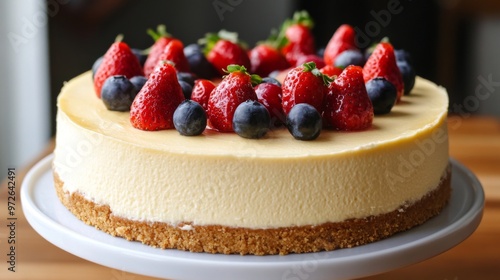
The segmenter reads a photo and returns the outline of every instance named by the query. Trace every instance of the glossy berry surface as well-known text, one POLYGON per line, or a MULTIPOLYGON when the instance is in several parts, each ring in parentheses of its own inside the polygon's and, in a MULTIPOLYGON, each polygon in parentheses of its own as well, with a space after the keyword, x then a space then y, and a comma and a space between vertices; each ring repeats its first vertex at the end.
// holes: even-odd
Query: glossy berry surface
POLYGON ((397 65, 401 73, 403 79, 404 85, 404 95, 409 95, 414 86, 415 85, 416 75, 415 71, 412 65, 407 62, 403 61, 397 61, 397 65))
POLYGON ((95 60, 95 61, 92 66, 91 71, 92 69, 92 79, 94 79, 95 75, 95 74, 97 71, 97 70, 101 64, 103 60, 103 56, 102 56, 95 60))
POLYGON ((190 99, 191 97, 192 92, 193 88, 188 82, 181 80, 178 81, 182 89, 183 94, 185 99, 190 99))
POLYGON ((136 56, 141 66, 144 66, 144 64, 148 56, 145 51, 135 48, 131 48, 132 53, 136 56))
POLYGON ((356 49, 352 49, 350 50, 346 50, 339 54, 336 58, 334 64, 334 66, 338 67, 342 67, 344 68, 350 65, 363 66, 365 62, 364 54, 360 51, 356 49))
POLYGON ((206 110, 208 109, 208 101, 211 93, 214 89, 216 85, 209 80, 203 79, 199 79, 197 80, 196 80, 192 90, 191 97, 190 99, 197 102, 206 110))
POLYGON ((130 81, 134 86, 136 91, 136 94, 140 91, 146 82, 147 80, 147 78, 143 76, 135 76, 131 78, 130 81))
POLYGON ((104 83, 101 92, 101 98, 107 109, 113 111, 129 111, 134 98, 137 93, 134 86, 125 76, 121 75, 116 75, 108 78, 104 83))
POLYGON ((188 44, 184 49, 184 54, 188 62, 191 71, 196 74, 199 78, 210 79, 218 75, 218 73, 214 67, 206 58, 203 52, 201 47, 197 44, 188 44))
POLYGON ((270 126, 270 117, 269 113, 265 107, 257 101, 247 100, 239 105, 235 110, 232 123, 234 131, 240 136, 246 138, 255 139, 263 137, 269 130, 270 126))
POLYGON ((199 135, 205 130, 207 123, 207 117, 205 111, 200 104, 194 101, 190 100, 185 100, 178 106, 174 112, 173 117, 173 122, 176 129, 181 135, 190 136, 194 136, 199 135))
POLYGON ((286 125, 289 131, 294 138, 298 140, 313 140, 317 138, 320 134, 322 126, 322 122, 320 113, 312 106, 306 103, 301 103, 294 106, 290 111, 286 118, 286 125))
POLYGON ((379 77, 371 80, 366 83, 366 88, 368 96, 373 104, 374 114, 378 115, 382 114, 386 114, 390 112, 392 108, 396 101, 397 95, 397 91, 394 85, 388 81, 384 78, 379 77))
POLYGON ((281 84, 276 78, 272 77, 265 77, 263 78, 262 79, 262 83, 270 83, 280 87, 282 86, 281 84))
POLYGON ((192 86, 194 86, 195 81, 197 78, 195 74, 188 72, 177 72, 177 77, 179 81, 184 81, 191 85, 192 86))
POLYGON ((282 126, 285 120, 285 115, 281 104, 282 102, 282 91, 281 87, 273 83, 263 83, 265 82, 259 84, 254 88, 257 96, 258 101, 265 106, 269 113, 271 118, 271 128, 282 126))

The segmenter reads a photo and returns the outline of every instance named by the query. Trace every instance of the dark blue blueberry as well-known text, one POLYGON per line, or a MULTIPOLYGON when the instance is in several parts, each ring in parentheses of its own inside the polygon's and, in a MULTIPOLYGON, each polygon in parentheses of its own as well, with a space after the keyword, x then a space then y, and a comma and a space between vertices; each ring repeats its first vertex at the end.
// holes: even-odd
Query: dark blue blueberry
POLYGON ((191 97, 192 92, 193 88, 190 84, 182 80, 180 80, 178 81, 182 89, 183 94, 185 98, 186 99, 190 99, 191 97))
POLYGON ((274 84, 280 87, 282 86, 280 82, 276 79, 272 77, 266 77, 262 78, 262 83, 267 83, 274 84))
POLYGON ((146 82, 147 80, 147 78, 143 76, 135 76, 131 78, 130 81, 134 86, 135 90, 135 95, 140 91, 146 82))
POLYGON ((207 60, 201 48, 198 44, 189 44, 184 49, 184 53, 188 61, 191 71, 197 76, 201 78, 207 79, 211 79, 217 76, 218 73, 214 66, 207 60))
POLYGON ((385 114, 389 113, 396 101, 397 95, 397 91, 395 86, 384 78, 378 77, 370 80, 366 83, 366 87, 368 95, 371 101, 376 115, 385 114))
POLYGON ((398 49, 394 51, 395 57, 397 62, 405 62, 409 64, 409 65, 413 65, 413 62, 411 56, 409 52, 403 49, 398 49))
POLYGON ((194 101, 190 100, 185 100, 178 106, 174 112, 173 117, 173 122, 176 129, 181 135, 188 136, 194 136, 199 135, 205 130, 207 123, 207 117, 205 111, 200 104, 194 101))
POLYGON ((262 104, 257 101, 247 100, 239 105, 235 111, 232 122, 233 128, 236 133, 241 137, 255 139, 263 137, 270 129, 270 116, 268 110, 262 104))
POLYGON ((131 48, 132 53, 136 56, 139 61, 140 65, 143 67, 148 55, 142 50, 134 48, 131 48))
POLYGON ((365 62, 365 58, 362 52, 358 50, 345 50, 336 57, 334 65, 336 67, 342 67, 344 68, 350 65, 363 66, 365 62))
POLYGON ((292 107, 286 118, 286 125, 289 131, 295 139, 300 140, 313 140, 317 138, 320 134, 322 126, 322 122, 320 113, 312 106, 306 103, 300 103, 292 107))
POLYGON ((101 98, 105 105, 108 110, 115 111, 129 111, 134 98, 136 94, 135 86, 124 76, 120 75, 108 77, 104 83, 101 92, 101 98))
POLYGON ((416 76, 415 70, 414 69, 412 65, 406 62, 402 61, 397 61, 397 65, 402 75, 404 84, 404 95, 409 95, 415 84, 416 76))
POLYGON ((195 81, 197 78, 195 74, 187 72, 177 72, 177 77, 179 81, 181 80, 186 82, 190 84, 192 86, 194 86, 195 81))
POLYGON ((94 80, 95 73, 96 73, 103 60, 103 56, 102 56, 95 60, 95 62, 93 64, 91 70, 92 68, 92 80, 94 80))

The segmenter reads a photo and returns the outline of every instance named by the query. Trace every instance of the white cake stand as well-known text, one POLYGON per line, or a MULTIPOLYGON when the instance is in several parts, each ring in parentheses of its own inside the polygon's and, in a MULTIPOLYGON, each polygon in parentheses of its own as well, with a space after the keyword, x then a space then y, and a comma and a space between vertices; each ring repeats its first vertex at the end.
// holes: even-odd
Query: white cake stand
POLYGON ((51 170, 52 154, 34 166, 27 175, 22 185, 21 196, 24 213, 31 226, 45 239, 64 250, 84 259, 116 269, 149 276, 174 279, 211 279, 228 280, 239 279, 243 280, 268 279, 346 279, 362 277, 382 273, 422 261, 444 252, 460 243, 473 233, 481 221, 484 203, 484 193, 479 181, 467 168, 452 159, 452 196, 449 204, 440 215, 409 231, 397 234, 387 239, 358 247, 327 252, 300 254, 292 254, 284 256, 248 256, 196 253, 174 250, 163 250, 111 236, 83 223, 72 215, 59 201, 56 195, 51 170))

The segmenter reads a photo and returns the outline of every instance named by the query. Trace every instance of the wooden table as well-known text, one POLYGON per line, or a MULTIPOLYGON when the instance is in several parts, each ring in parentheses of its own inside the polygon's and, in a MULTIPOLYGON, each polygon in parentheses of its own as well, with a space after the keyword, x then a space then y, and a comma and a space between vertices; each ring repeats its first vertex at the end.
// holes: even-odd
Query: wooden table
MULTIPOLYGON (((461 280, 472 279, 477 280, 500 279, 500 120, 491 118, 479 117, 452 117, 449 122, 450 144, 450 155, 465 165, 476 174, 483 185, 486 195, 486 203, 483 218, 479 227, 473 235, 459 245, 440 255, 420 263, 380 275, 370 277, 362 279, 412 279, 461 280)), ((32 165, 16 169, 17 173, 16 242, 16 272, 9 272, 7 263, 8 245, 6 241, 8 237, 7 216, 7 195, 6 191, 7 181, 3 181, 0 190, 0 279, 38 279, 42 280, 51 279, 71 279, 142 280, 155 278, 145 277, 116 270, 83 260, 68 253, 52 245, 37 234, 26 221, 20 208, 19 201, 20 186, 24 175, 32 165)), ((50 142, 46 150, 35 162, 52 151, 54 142, 50 142)))

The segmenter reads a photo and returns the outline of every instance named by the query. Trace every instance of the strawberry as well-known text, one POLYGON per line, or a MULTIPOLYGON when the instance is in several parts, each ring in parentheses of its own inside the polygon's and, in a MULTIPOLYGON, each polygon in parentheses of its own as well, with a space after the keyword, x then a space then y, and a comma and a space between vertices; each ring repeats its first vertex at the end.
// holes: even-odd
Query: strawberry
POLYGON ((337 29, 328 43, 325 49, 324 54, 324 60, 326 65, 330 65, 334 66, 335 60, 338 55, 344 51, 352 49, 357 49, 355 42, 355 31, 353 27, 347 24, 343 24, 337 29))
POLYGON ((143 76, 143 71, 138 59, 132 52, 128 45, 123 42, 115 42, 109 48, 103 58, 103 59, 94 76, 94 88, 96 93, 99 98, 101 97, 101 90, 104 83, 109 76, 120 75, 126 76, 129 79, 135 76, 143 76))
POLYGON ((370 128, 373 120, 374 114, 373 107, 367 93, 363 77, 363 68, 351 65, 344 69, 340 75, 330 84, 328 93, 326 97, 325 108, 323 115, 325 126, 338 130, 350 131, 363 130, 370 128))
POLYGON ((175 67, 170 63, 166 62, 157 66, 135 98, 132 104, 130 112, 130 121, 133 127, 143 130, 153 131, 174 128, 173 119, 173 113, 178 106, 184 99, 181 87, 178 81, 175 67))
POLYGON ((251 73, 254 73, 264 77, 268 76, 270 73, 276 70, 283 70, 289 67, 288 63, 286 59, 272 44, 268 43, 259 44, 249 51, 249 56, 251 64, 251 73))
POLYGON ((320 72, 330 77, 336 77, 340 75, 343 70, 343 68, 337 67, 330 65, 326 65, 326 66, 320 69, 320 72))
POLYGON ((393 47, 389 42, 380 42, 375 48, 373 52, 368 59, 363 68, 363 73, 364 81, 367 82, 372 79, 378 77, 382 77, 389 81, 396 87, 397 91, 397 102, 400 100, 404 93, 404 84, 402 76, 400 71, 397 65, 393 47))
POLYGON ((144 64, 144 73, 147 78, 153 71, 158 63, 160 59, 160 55, 164 52, 166 45, 174 38, 170 34, 166 32, 166 28, 164 25, 160 25, 157 27, 157 31, 150 29, 147 30, 148 34, 156 41, 151 47, 147 58, 144 64))
POLYGON ((262 82, 254 87, 257 97, 258 101, 267 109, 270 115, 271 119, 271 126, 276 127, 281 126, 285 120, 285 115, 281 104, 282 102, 282 91, 281 87, 275 84, 271 83, 266 83, 262 82))
POLYGON ((248 100, 252 100, 256 101, 257 97, 252 83, 260 83, 260 78, 256 75, 250 75, 244 66, 234 65, 229 65, 226 72, 228 73, 212 92, 210 95, 208 103, 208 115, 211 127, 222 132, 230 132, 234 131, 232 125, 234 113, 239 104, 248 100))
POLYGON ((171 61, 178 72, 189 72, 190 70, 188 61, 184 53, 184 46, 181 41, 176 39, 172 39, 165 47, 164 51, 159 57, 158 61, 171 61))
POLYGON ((298 66, 303 64, 307 62, 311 62, 311 61, 315 63, 317 68, 320 69, 324 67, 325 65, 323 58, 315 54, 309 54, 307 55, 301 55, 297 57, 296 65, 294 66, 298 66))
POLYGON ((211 93, 215 87, 214 82, 213 84, 210 80, 202 79, 196 79, 195 82, 191 95, 191 100, 195 101, 200 104, 205 111, 209 110, 208 109, 208 101, 211 93))
POLYGON ((290 65, 296 66, 298 57, 303 55, 314 54, 315 52, 315 42, 314 37, 311 31, 313 27, 314 23, 307 11, 299 11, 294 13, 293 18, 285 20, 281 27, 280 32, 275 37, 278 47, 286 58, 290 65))
POLYGON ((318 112, 323 112, 323 104, 324 98, 327 92, 327 86, 331 79, 320 72, 316 67, 315 62, 309 62, 294 68, 289 71, 283 82, 282 89, 282 104, 284 113, 287 115, 293 106, 300 103, 307 103, 315 107, 318 112))
POLYGON ((211 33, 207 34, 206 37, 199 42, 206 45, 205 46, 204 52, 208 61, 214 66, 221 75, 226 74, 225 69, 231 64, 244 66, 246 69, 250 69, 251 64, 246 50, 238 40, 238 36, 237 33, 220 30, 217 34, 211 33))

